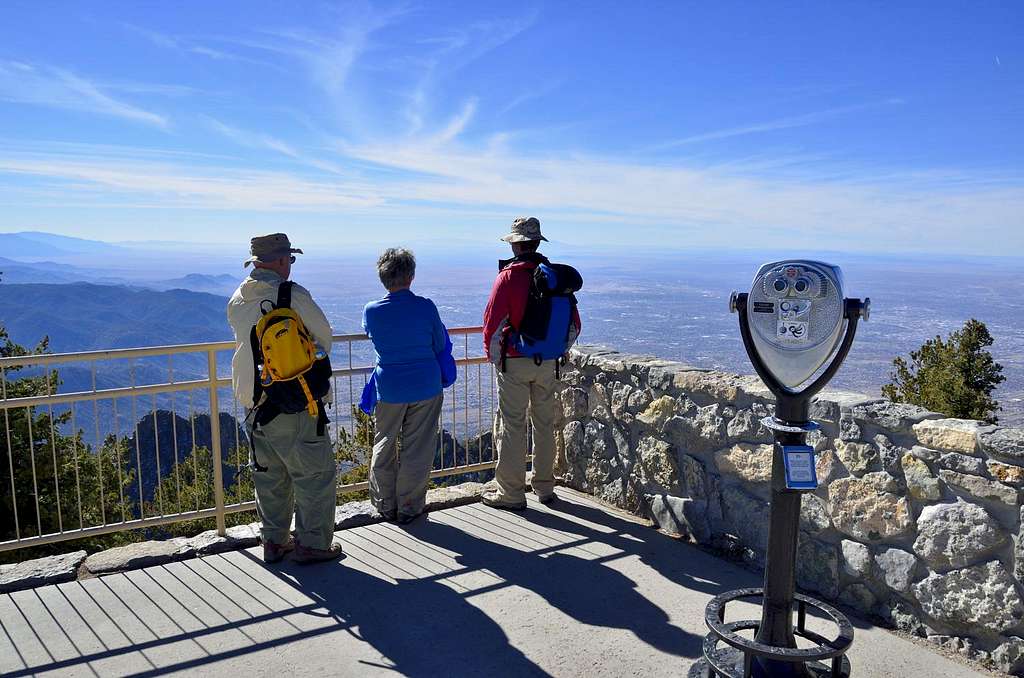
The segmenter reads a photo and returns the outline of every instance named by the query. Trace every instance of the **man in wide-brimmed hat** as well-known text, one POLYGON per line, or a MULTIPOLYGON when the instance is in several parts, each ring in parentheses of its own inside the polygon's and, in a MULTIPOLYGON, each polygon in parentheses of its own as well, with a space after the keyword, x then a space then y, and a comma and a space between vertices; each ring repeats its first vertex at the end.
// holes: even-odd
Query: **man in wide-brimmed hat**
MULTIPOLYGON (((293 561, 305 563, 337 559, 342 547, 333 540, 336 499, 336 464, 322 405, 316 418, 306 412, 286 413, 277 408, 260 389, 260 378, 255 371, 253 344, 254 328, 266 311, 281 300, 278 289, 289 278, 295 255, 303 251, 292 247, 287 235, 277 233, 251 238, 250 257, 242 265, 254 267, 230 299, 227 309, 228 320, 234 332, 237 347, 232 360, 233 394, 247 410, 246 424, 252 449, 257 510, 262 522, 261 533, 266 563, 277 562, 294 549, 293 561), (295 515, 296 539, 292 539, 290 526, 295 515)), ((304 287, 291 283, 289 307, 296 312, 318 348, 327 354, 331 351, 332 333, 329 321, 304 287)))
MULTIPOLYGON (((557 361, 540 361, 520 355, 508 341, 511 332, 518 331, 527 309, 527 302, 535 269, 549 261, 538 251, 541 241, 548 241, 541 232, 539 219, 533 217, 519 217, 513 222, 510 232, 500 240, 510 244, 514 258, 499 262, 499 270, 484 315, 484 347, 490 360, 499 366, 497 374, 499 404, 495 429, 495 442, 498 455, 498 464, 495 472, 496 490, 484 493, 482 500, 485 505, 508 510, 522 510, 526 508, 525 481, 525 464, 527 449, 527 417, 533 427, 533 466, 532 487, 539 500, 546 504, 555 499, 553 469, 555 454, 554 431, 558 416, 559 406, 555 396, 558 389, 557 361)), ((571 345, 580 332, 581 322, 574 306, 566 345, 571 345)))

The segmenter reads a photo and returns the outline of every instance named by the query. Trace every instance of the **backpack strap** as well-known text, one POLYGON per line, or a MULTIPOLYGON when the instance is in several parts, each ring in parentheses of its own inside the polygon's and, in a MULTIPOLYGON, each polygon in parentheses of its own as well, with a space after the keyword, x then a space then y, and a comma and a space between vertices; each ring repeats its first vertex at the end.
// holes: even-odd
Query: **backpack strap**
MULTIPOLYGON (((264 407, 267 403, 260 404, 264 391, 259 372, 257 368, 261 357, 261 351, 255 325, 250 330, 250 342, 252 355, 254 376, 253 383, 253 400, 254 406, 249 415, 253 417, 253 427, 261 425, 266 414, 264 407)), ((266 472, 267 468, 260 465, 256 456, 254 443, 250 438, 250 451, 254 472, 266 472)))
POLYGON ((316 425, 317 436, 322 437, 325 435, 329 419, 322 399, 317 400, 318 410, 316 425))
POLYGON ((500 365, 502 373, 507 372, 507 361, 508 343, 511 326, 506 326, 503 331, 500 341, 500 365))
POLYGON ((499 259, 498 264, 498 268, 499 272, 516 263, 524 262, 540 264, 543 263, 550 263, 546 257, 538 252, 529 252, 507 259, 499 259))
POLYGON ((276 308, 291 308, 292 287, 295 284, 291 281, 283 281, 278 288, 278 294, 276 308))
POLYGON ((250 335, 250 342, 252 357, 254 377, 253 382, 253 397, 254 409, 258 406, 264 390, 262 385, 258 366, 261 361, 262 353, 255 325, 251 328, 250 335))

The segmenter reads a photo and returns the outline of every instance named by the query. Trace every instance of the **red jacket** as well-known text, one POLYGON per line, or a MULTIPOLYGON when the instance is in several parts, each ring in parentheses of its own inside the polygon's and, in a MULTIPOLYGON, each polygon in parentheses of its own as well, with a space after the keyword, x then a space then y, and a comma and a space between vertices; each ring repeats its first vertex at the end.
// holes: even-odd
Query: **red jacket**
MULTIPOLYGON (((497 362, 502 354, 500 346, 503 333, 509 324, 513 329, 518 327, 524 315, 534 270, 540 262, 540 256, 524 255, 503 268, 496 277, 488 303, 484 312, 484 324, 483 335, 484 349, 490 361, 497 362)), ((578 310, 573 308, 573 323, 576 333, 570 333, 570 344, 577 338, 581 330, 581 321, 578 310)), ((508 352, 508 357, 521 357, 511 346, 508 352)))

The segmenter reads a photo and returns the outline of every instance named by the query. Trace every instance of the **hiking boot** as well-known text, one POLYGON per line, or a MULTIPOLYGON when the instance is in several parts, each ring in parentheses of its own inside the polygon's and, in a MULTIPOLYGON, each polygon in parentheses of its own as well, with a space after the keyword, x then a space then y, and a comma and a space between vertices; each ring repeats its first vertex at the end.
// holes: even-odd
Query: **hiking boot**
POLYGON ((554 491, 544 495, 537 495, 538 500, 541 504, 548 505, 554 502, 558 498, 554 491))
POLYGON ((498 493, 494 492, 487 492, 481 495, 481 502, 486 506, 498 509, 512 511, 524 511, 527 505, 525 499, 520 502, 507 502, 500 499, 498 493))
POLYGON ((414 514, 398 513, 397 518, 397 523, 400 525, 406 525, 412 522, 422 514, 414 514))
POLYGON ((263 547, 263 559, 265 563, 270 564, 276 563, 281 561, 287 553, 292 552, 295 548, 295 543, 291 538, 283 544, 278 544, 271 542, 264 542, 263 547))
POLYGON ((292 560, 299 564, 309 564, 336 560, 343 556, 341 544, 334 542, 326 549, 316 549, 304 546, 300 543, 296 544, 292 560))

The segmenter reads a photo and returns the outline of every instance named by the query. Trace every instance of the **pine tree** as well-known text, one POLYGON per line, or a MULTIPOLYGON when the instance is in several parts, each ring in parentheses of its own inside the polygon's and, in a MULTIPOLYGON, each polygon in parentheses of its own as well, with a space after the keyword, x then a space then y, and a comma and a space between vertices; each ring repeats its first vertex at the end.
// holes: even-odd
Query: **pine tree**
MULTIPOLYGON (((335 444, 335 457, 339 466, 348 467, 347 471, 339 475, 339 486, 367 481, 369 477, 369 463, 371 458, 375 431, 373 418, 362 412, 358 407, 352 406, 350 412, 353 423, 353 432, 343 427, 339 427, 335 444)), ((368 498, 368 491, 345 492, 338 489, 337 502, 341 504, 351 501, 364 500, 368 498)))
POLYGON ((902 357, 894 359, 890 383, 882 388, 882 394, 893 401, 914 404, 951 417, 982 420, 992 424, 997 422, 996 412, 1001 408, 992 396, 996 387, 1005 380, 1001 365, 994 361, 988 349, 994 341, 985 324, 972 318, 959 330, 955 331, 945 340, 940 336, 928 340, 917 350, 911 352, 909 362, 902 357))
MULTIPOLYGON (((111 436, 95 447, 86 442, 81 430, 67 432, 72 420, 69 408, 33 406, 5 410, 0 417, 0 541, 29 537, 129 520, 136 516, 136 506, 125 494, 135 475, 123 462, 127 453, 123 441, 111 436)), ((30 397, 56 393, 61 383, 56 370, 32 371, 30 376, 11 377, 22 367, 5 369, 3 396, 8 399, 30 397)), ((0 325, 0 357, 21 356, 48 352, 49 344, 45 337, 31 351, 13 342, 4 327, 0 325)), ((94 537, 82 542, 86 548, 115 545, 133 540, 130 535, 115 534, 94 537)), ((31 548, 32 553, 66 549, 58 546, 31 548)), ((17 551, 1 560, 30 557, 17 551)))
MULTIPOLYGON (((179 513, 215 507, 214 488, 214 464, 212 451, 205 446, 195 448, 188 457, 180 460, 160 480, 154 494, 159 500, 147 503, 147 515, 159 515, 162 507, 164 513, 179 513)), ((249 465, 249 451, 247 445, 243 444, 228 452, 224 462, 226 466, 240 469, 231 483, 225 483, 224 500, 226 506, 252 501, 254 497, 252 469, 249 465)), ((173 523, 153 531, 156 536, 193 536, 201 532, 215 527, 215 520, 211 518, 173 523)), ((228 527, 251 522, 257 519, 254 511, 228 513, 225 522, 228 527)))

